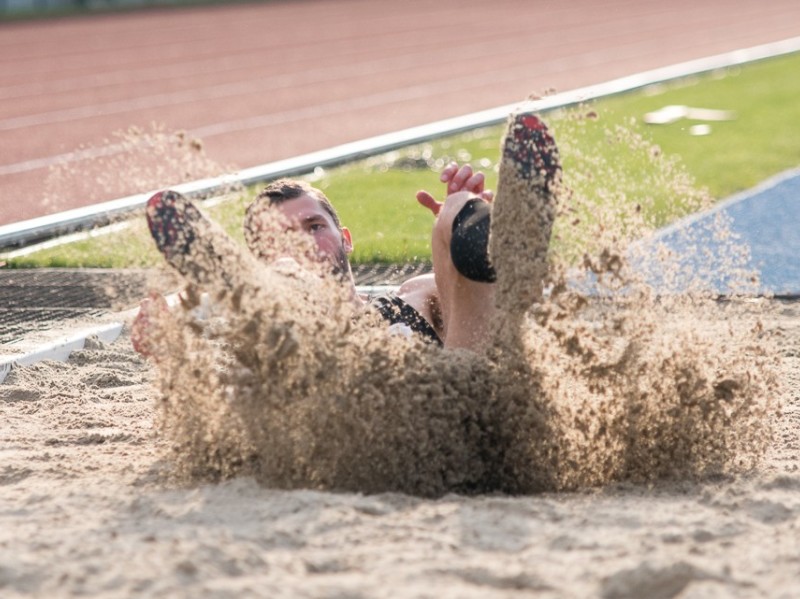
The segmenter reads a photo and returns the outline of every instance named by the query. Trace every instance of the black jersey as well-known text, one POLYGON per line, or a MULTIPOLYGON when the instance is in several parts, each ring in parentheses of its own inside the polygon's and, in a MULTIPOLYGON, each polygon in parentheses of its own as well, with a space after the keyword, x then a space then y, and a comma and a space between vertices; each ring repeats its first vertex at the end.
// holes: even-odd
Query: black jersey
POLYGON ((422 336, 426 341, 436 343, 442 346, 442 342, 433 327, 409 304, 394 294, 390 293, 373 298, 370 302, 370 305, 374 306, 381 316, 391 324, 401 324, 405 325, 414 332, 422 336))

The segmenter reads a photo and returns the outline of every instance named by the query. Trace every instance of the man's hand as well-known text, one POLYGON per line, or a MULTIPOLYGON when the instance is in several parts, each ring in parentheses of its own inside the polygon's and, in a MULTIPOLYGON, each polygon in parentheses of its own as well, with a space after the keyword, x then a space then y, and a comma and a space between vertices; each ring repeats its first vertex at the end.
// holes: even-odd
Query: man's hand
MULTIPOLYGON (((446 184, 446 196, 462 191, 468 191, 490 203, 493 199, 493 192, 485 189, 485 175, 481 172, 474 172, 469 164, 459 167, 456 162, 451 162, 443 169, 439 180, 446 184)), ((416 197, 419 203, 430 210, 434 216, 439 214, 443 203, 436 200, 433 195, 423 190, 417 193, 416 197)))

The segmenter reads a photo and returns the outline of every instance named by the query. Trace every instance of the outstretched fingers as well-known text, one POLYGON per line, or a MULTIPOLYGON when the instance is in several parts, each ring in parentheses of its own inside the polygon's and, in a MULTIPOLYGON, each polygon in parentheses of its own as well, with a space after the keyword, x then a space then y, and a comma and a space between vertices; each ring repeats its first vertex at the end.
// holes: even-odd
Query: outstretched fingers
MULTIPOLYGON (((469 164, 460 166, 454 161, 445 166, 440 175, 440 180, 446 184, 446 196, 465 191, 469 192, 488 202, 492 202, 495 194, 490 190, 485 189, 485 175, 481 172, 475 172, 469 164)), ((443 203, 437 201, 433 195, 425 190, 421 190, 416 195, 417 200, 423 206, 431 211, 435 217, 440 213, 443 203)))
POLYGON ((484 191, 485 183, 485 177, 483 173, 479 172, 474 172, 470 164, 465 164, 460 167, 454 162, 452 162, 443 169, 440 180, 448 185, 446 191, 447 195, 461 191, 469 191, 477 195, 484 191))

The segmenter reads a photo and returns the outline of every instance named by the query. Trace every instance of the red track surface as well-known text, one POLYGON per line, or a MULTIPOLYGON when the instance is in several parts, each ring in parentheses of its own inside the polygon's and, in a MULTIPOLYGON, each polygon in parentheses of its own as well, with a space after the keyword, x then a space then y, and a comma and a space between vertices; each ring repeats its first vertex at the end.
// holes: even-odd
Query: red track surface
MULTIPOLYGON (((389 2, 370 0, 309 0, 165 10, 0 25, 0 225, 91 203, 82 193, 63 186, 59 202, 43 201, 49 168, 67 158, 73 175, 92 171, 87 159, 77 160, 73 152, 84 147, 101 147, 114 131, 157 123, 201 137, 208 156, 221 163, 247 167, 383 133, 517 101, 548 88, 564 91, 649 69, 800 35, 800 1, 774 0, 758 3, 729 0, 571 0, 567 2, 522 0, 408 0, 389 2)), ((126 194, 140 191, 134 181, 124 181, 126 194)))

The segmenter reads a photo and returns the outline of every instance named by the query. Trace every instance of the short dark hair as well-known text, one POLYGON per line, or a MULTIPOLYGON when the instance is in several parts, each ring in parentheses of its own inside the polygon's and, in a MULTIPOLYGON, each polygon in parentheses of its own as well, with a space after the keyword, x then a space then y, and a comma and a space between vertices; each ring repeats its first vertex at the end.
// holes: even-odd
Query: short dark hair
POLYGON ((255 207, 264 201, 268 201, 270 206, 277 205, 289 200, 295 199, 303 195, 308 195, 316 199, 327 213, 331 216, 337 228, 341 230, 342 226, 337 213, 330 201, 323 192, 303 181, 295 180, 286 178, 282 178, 268 184, 259 194, 254 202, 247 208, 248 213, 257 208, 255 207))

